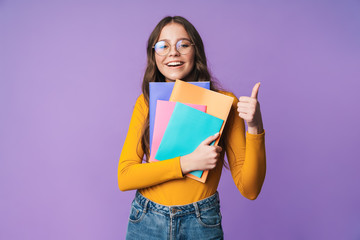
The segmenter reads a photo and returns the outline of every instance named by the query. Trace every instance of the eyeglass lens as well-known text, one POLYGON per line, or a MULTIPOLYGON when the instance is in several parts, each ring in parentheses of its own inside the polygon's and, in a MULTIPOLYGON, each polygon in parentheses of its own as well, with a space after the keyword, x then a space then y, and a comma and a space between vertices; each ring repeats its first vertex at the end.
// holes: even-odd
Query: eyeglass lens
MULTIPOLYGON (((168 42, 164 41, 160 41, 155 44, 154 48, 157 54, 162 55, 166 55, 170 52, 171 46, 168 42)), ((190 52, 192 44, 189 40, 179 40, 176 44, 176 50, 181 54, 187 54, 190 52)))

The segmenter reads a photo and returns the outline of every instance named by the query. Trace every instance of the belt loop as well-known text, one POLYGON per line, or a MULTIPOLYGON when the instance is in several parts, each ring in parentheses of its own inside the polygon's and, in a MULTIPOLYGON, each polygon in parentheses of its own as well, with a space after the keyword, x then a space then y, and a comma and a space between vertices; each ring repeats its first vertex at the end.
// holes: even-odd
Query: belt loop
POLYGON ((145 214, 147 212, 148 202, 149 204, 149 199, 146 199, 144 206, 144 210, 143 210, 145 214))
POLYGON ((196 202, 194 203, 193 204, 195 209, 196 217, 199 217, 200 215, 199 207, 198 206, 197 202, 196 202))

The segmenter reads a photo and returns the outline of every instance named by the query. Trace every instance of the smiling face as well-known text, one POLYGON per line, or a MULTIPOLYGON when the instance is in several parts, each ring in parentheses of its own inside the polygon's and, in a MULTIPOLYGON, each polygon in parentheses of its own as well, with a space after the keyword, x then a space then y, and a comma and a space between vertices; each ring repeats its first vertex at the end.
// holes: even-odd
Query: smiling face
POLYGON ((188 54, 180 54, 176 49, 176 43, 180 40, 185 39, 190 41, 189 35, 181 24, 175 23, 168 23, 162 30, 159 37, 158 41, 166 40, 171 46, 170 51, 167 55, 161 56, 155 53, 155 58, 156 64, 159 70, 164 77, 166 81, 175 81, 176 79, 180 79, 186 81, 187 77, 192 70, 194 66, 194 61, 195 51, 193 46, 188 54))

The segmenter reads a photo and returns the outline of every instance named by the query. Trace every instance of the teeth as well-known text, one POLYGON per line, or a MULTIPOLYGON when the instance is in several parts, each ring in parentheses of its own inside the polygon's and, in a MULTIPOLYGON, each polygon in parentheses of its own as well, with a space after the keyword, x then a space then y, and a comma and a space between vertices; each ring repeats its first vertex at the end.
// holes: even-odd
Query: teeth
POLYGON ((181 62, 171 62, 166 65, 170 66, 176 66, 181 65, 181 62))

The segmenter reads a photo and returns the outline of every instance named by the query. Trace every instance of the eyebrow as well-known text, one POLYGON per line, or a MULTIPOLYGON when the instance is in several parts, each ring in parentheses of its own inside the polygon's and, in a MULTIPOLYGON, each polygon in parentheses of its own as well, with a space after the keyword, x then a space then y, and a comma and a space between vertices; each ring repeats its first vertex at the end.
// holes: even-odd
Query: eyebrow
MULTIPOLYGON (((177 42, 181 40, 185 40, 192 41, 190 39, 186 38, 180 38, 175 41, 177 42)), ((157 41, 165 41, 170 42, 170 40, 168 39, 160 39, 157 41)))

